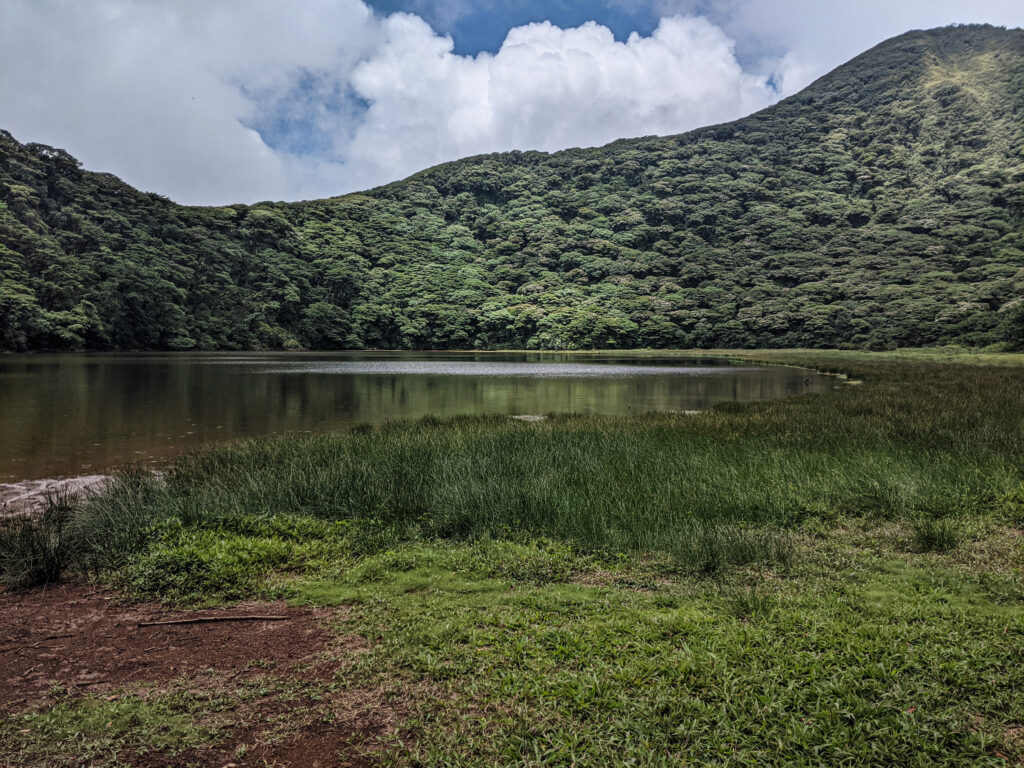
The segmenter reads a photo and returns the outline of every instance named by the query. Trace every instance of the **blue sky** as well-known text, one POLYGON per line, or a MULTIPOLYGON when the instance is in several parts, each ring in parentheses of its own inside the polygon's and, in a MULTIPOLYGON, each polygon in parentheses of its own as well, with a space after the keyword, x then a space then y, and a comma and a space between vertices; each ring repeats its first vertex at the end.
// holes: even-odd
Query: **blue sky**
POLYGON ((474 154, 515 149, 552 151, 575 146, 597 146, 622 137, 674 134, 740 117, 768 106, 883 40, 912 29, 978 22, 1024 27, 1024 0, 463 0, 1 0, 0 5, 0 125, 20 139, 64 147, 91 169, 113 172, 135 186, 187 203, 207 204, 324 197, 386 183, 435 164, 474 154))
MULTIPOLYGON (((510 29, 534 22, 548 21, 562 28, 576 27, 588 21, 594 21, 610 29, 617 41, 625 41, 632 32, 648 37, 664 15, 679 12, 706 17, 719 24, 728 24, 737 3, 733 0, 615 0, 610 2, 595 0, 449 0, 370 0, 368 4, 382 14, 401 12, 416 14, 429 22, 434 29, 453 38, 455 54, 474 55, 482 51, 493 53, 499 49, 510 29)), ((744 65, 754 64, 773 51, 778 52, 783 47, 769 39, 761 39, 755 34, 745 34, 737 42, 737 59, 744 65)), ((822 4, 831 0, 811 0, 822 4)))
POLYGON ((576 27, 588 21, 596 21, 611 30, 617 40, 622 41, 635 31, 646 37, 658 24, 659 16, 649 2, 587 2, 576 0, 490 0, 435 2, 424 0, 374 0, 368 4, 382 13, 407 12, 421 16, 438 31, 452 36, 457 54, 475 54, 481 51, 496 53, 510 28, 546 20, 562 28, 576 27))

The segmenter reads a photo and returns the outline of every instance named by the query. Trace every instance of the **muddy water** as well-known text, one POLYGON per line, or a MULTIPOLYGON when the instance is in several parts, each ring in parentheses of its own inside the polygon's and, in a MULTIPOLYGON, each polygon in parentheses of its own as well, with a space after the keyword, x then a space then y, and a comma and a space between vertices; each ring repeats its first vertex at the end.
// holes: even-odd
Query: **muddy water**
POLYGON ((12 355, 0 357, 0 482, 55 476, 101 473, 130 460, 158 466, 183 451, 204 443, 271 434, 332 430, 356 423, 398 418, 482 413, 514 415, 571 412, 611 415, 655 411, 707 409, 719 401, 773 399, 833 389, 833 378, 790 368, 730 365, 720 361, 642 358, 623 355, 579 356, 551 354, 459 353, 205 353, 115 355, 12 355))

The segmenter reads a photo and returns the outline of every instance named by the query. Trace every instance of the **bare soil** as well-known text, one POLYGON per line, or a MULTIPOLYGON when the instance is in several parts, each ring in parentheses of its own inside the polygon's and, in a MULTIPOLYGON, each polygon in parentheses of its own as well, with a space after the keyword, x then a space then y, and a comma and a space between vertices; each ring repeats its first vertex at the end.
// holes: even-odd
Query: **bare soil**
MULTIPOLYGON (((329 628, 333 620, 344 619, 343 609, 297 609, 282 603, 246 603, 229 608, 189 612, 171 611, 157 604, 126 603, 114 592, 83 585, 62 585, 25 591, 0 591, 0 717, 53 704, 52 691, 65 689, 70 696, 123 694, 133 689, 186 690, 200 678, 234 691, 248 680, 270 676, 278 682, 327 683, 353 654, 365 652, 369 643, 358 637, 340 637, 329 628), (143 622, 252 615, 287 616, 283 621, 247 620, 140 626, 143 622)), ((133 766, 197 765, 208 766, 355 766, 369 765, 358 746, 393 731, 397 719, 393 702, 385 704, 375 692, 342 687, 330 695, 286 700, 273 692, 239 703, 229 735, 219 744, 172 757, 154 753, 125 758, 133 766), (238 756, 238 746, 244 745, 244 756, 238 756)))

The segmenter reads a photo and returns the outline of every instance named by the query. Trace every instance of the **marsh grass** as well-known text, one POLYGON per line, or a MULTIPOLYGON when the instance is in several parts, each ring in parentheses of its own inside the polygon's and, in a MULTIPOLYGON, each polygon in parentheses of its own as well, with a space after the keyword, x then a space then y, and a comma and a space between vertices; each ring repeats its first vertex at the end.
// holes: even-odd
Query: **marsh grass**
POLYGON ((252 440, 200 450, 180 459, 163 479, 130 468, 74 516, 70 556, 76 569, 95 575, 133 563, 135 581, 149 593, 160 593, 173 570, 182 575, 172 594, 192 585, 224 595, 243 593, 266 574, 301 568, 301 561, 327 562, 331 551, 358 558, 413 541, 552 540, 604 556, 648 552, 668 554, 680 572, 714 574, 726 568, 758 563, 785 569, 793 559, 792 532, 843 518, 901 521, 912 528, 916 547, 948 551, 960 542, 956 520, 1014 514, 1024 473, 1024 396, 1020 367, 923 363, 911 357, 890 362, 862 353, 760 353, 766 358, 839 370, 866 384, 787 400, 723 405, 698 415, 650 414, 625 418, 555 415, 535 424, 498 417, 472 417, 387 423, 336 434, 252 440), (287 534, 281 520, 304 521, 287 534))

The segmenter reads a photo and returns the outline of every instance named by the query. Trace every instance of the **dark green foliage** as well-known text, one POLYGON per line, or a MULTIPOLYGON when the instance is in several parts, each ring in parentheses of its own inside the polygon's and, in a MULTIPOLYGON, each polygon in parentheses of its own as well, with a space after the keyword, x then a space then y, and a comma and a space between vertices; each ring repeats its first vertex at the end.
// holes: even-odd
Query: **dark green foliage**
POLYGON ((878 349, 951 343, 1021 347, 1024 329, 1024 31, 969 26, 906 34, 878 46, 776 106, 742 120, 677 136, 622 140, 597 149, 494 154, 447 163, 366 193, 304 203, 190 209, 130 188, 108 175, 85 172, 65 152, 0 136, 0 349, 427 348, 753 347, 842 346, 878 349))

